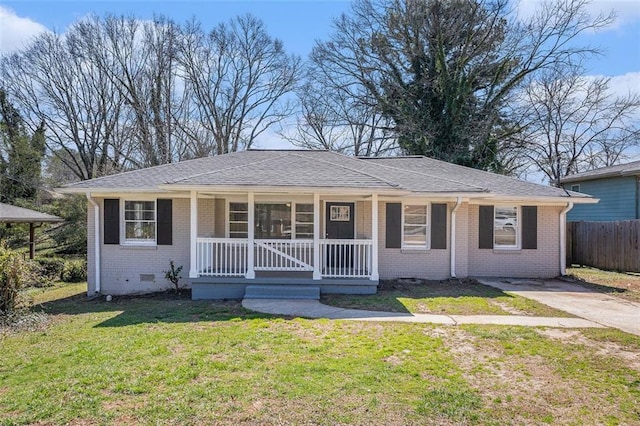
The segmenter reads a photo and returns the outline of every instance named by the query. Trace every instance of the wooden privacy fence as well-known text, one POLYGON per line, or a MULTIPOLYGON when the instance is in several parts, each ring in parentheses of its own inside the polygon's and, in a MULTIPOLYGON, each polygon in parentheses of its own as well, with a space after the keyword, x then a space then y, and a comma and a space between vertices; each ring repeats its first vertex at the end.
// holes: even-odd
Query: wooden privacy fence
POLYGON ((602 269, 632 272, 640 272, 640 220, 631 220, 627 221, 597 222, 567 222, 567 265, 574 264, 591 266, 602 269))

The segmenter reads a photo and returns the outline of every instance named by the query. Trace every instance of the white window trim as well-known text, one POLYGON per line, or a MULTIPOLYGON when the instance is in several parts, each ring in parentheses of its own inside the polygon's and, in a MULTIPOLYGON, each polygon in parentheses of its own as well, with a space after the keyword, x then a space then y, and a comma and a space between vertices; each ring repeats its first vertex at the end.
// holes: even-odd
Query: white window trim
POLYGON ((157 197, 151 197, 139 196, 141 197, 127 198, 120 198, 120 241, 122 246, 135 246, 156 247, 157 245, 158 220, 157 215, 157 197), (154 234, 155 236, 153 240, 126 239, 126 232, 125 209, 125 202, 135 202, 138 201, 154 201, 154 234))
POLYGON ((401 250, 414 251, 421 251, 430 250, 431 224, 431 202, 411 201, 403 201, 401 208, 401 250), (424 246, 410 245, 405 245, 404 233, 405 223, 405 205, 418 206, 426 206, 426 227, 425 244, 424 246))
POLYGON ((521 206, 512 204, 499 204, 494 206, 494 220, 492 229, 493 239, 493 249, 499 251, 501 250, 510 251, 521 250, 521 231, 522 227, 521 220, 521 206), (515 232, 516 240, 516 245, 497 245, 495 239, 495 233, 496 225, 495 227, 496 214, 497 208, 513 208, 514 206, 516 209, 516 220, 517 224, 515 232))
MULTIPOLYGON (((230 226, 231 222, 230 217, 231 212, 230 207, 230 203, 243 203, 249 205, 246 199, 243 200, 239 199, 227 199, 226 201, 225 212, 226 216, 225 221, 225 238, 229 239, 231 236, 230 226)), ((247 234, 249 230, 248 227, 248 219, 247 222, 247 234)), ((237 223, 245 223, 241 221, 237 221, 237 223)), ((244 239, 248 239, 248 235, 244 238, 244 239)), ((238 240, 242 240, 243 238, 237 238, 238 240)))
MULTIPOLYGON (((291 238, 288 240, 298 240, 296 233, 296 204, 308 204, 313 205, 313 202, 285 200, 279 199, 274 201, 266 200, 255 201, 254 205, 263 204, 290 204, 291 224, 291 238)), ((225 237, 230 239, 230 203, 242 203, 247 204, 247 200, 226 199, 226 224, 225 237)), ((309 238, 302 238, 299 240, 311 241, 313 240, 313 236, 309 238)), ((313 214, 313 212, 309 212, 309 214, 313 214)))

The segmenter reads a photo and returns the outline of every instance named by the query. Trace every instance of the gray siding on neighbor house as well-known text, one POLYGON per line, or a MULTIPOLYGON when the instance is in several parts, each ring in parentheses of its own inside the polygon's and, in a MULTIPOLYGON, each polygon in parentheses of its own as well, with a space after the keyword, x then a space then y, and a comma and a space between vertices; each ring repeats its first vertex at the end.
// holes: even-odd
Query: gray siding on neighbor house
POLYGON ((583 204, 577 205, 567 214, 567 221, 611 221, 639 219, 638 215, 640 207, 638 204, 638 181, 636 176, 618 176, 613 177, 577 182, 564 183, 565 189, 571 190, 573 185, 580 185, 580 192, 590 195, 601 200, 596 204, 583 204))

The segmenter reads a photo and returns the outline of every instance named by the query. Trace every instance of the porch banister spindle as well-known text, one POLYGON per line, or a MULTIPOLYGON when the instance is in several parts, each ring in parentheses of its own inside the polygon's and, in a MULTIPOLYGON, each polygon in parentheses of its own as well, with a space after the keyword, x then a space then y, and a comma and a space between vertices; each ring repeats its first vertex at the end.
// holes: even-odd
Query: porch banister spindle
POLYGON ((245 277, 248 279, 255 279, 255 261, 254 257, 255 251, 255 243, 254 245, 255 237, 255 205, 254 192, 250 191, 248 194, 248 231, 247 266, 247 271, 245 277))
POLYGON ((378 231, 379 227, 378 212, 378 195, 373 193, 371 198, 372 208, 372 240, 371 255, 372 259, 371 272, 370 280, 376 281, 379 279, 378 264, 378 231))
POLYGON ((319 280, 323 277, 321 276, 320 253, 320 197, 319 193, 314 193, 314 204, 313 233, 313 280, 319 280))

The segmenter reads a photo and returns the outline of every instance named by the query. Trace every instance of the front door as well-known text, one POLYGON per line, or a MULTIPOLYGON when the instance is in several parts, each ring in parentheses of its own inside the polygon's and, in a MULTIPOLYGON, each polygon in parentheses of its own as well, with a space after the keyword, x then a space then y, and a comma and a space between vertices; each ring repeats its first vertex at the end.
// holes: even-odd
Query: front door
MULTIPOLYGON (((355 235, 354 229, 355 217, 355 207, 354 203, 335 202, 327 202, 325 223, 326 233, 325 238, 330 239, 345 240, 354 239, 355 235)), ((353 247, 351 244, 327 245, 326 262, 326 267, 333 269, 351 268, 353 265, 353 247)))

